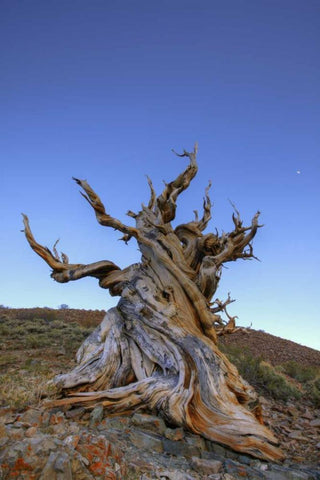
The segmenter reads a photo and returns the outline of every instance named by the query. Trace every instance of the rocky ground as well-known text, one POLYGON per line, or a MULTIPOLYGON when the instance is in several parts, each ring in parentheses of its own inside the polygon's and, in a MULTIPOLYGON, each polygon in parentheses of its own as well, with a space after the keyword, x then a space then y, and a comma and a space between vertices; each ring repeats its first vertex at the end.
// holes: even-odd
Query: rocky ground
POLYGON ((118 480, 122 479, 135 480, 159 479, 166 480, 196 480, 205 479, 220 480, 255 479, 284 480, 305 480, 320 479, 320 467, 307 451, 302 464, 297 462, 301 459, 298 455, 294 463, 295 446, 315 437, 320 427, 319 418, 310 418, 310 411, 300 412, 289 406, 289 415, 264 401, 269 424, 277 427, 281 438, 287 438, 283 445, 291 458, 280 465, 264 462, 242 454, 238 454, 217 444, 205 440, 201 437, 187 433, 180 428, 169 428, 159 417, 139 412, 129 417, 104 417, 102 407, 97 407, 89 413, 83 407, 61 411, 57 409, 30 408, 22 413, 14 413, 3 407, 0 412, 0 443, 2 450, 0 457, 0 479, 51 480, 86 480, 99 479, 118 480), (301 419, 292 431, 290 419, 301 419))

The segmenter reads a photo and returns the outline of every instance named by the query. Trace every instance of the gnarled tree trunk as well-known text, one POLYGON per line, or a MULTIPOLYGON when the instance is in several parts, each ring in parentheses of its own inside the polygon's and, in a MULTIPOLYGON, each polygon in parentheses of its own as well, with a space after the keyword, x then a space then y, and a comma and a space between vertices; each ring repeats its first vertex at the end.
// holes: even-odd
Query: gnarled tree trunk
POLYGON ((240 258, 249 259, 254 257, 251 242, 258 228, 258 212, 254 217, 250 227, 243 227, 238 210, 233 214, 234 230, 227 234, 202 234, 211 218, 211 203, 206 189, 202 219, 195 211, 195 220, 172 229, 171 221, 175 218, 176 202, 179 194, 188 187, 197 171, 196 147, 191 153, 185 151, 180 157, 188 157, 190 162, 185 171, 166 187, 158 198, 149 179, 151 197, 148 206, 144 206, 138 214, 129 211, 128 215, 135 219, 136 227, 129 227, 107 214, 101 200, 86 182, 75 179, 84 191, 84 195, 93 208, 100 224, 117 229, 124 234, 123 239, 126 243, 133 237, 138 243, 142 256, 140 262, 122 270, 110 261, 101 261, 89 265, 71 264, 64 253, 61 260, 54 246, 53 252, 35 241, 29 226, 28 218, 24 215, 25 233, 30 245, 53 269, 52 278, 62 283, 88 276, 97 278, 101 287, 109 289, 110 293, 121 297, 117 307, 110 309, 101 324, 84 342, 77 353, 77 367, 70 372, 56 377, 55 382, 62 390, 65 397, 55 403, 94 405, 101 404, 112 413, 131 412, 139 408, 155 409, 171 424, 182 426, 209 439, 261 458, 276 460, 282 458, 275 436, 262 424, 256 392, 239 375, 237 370, 219 350, 216 335, 235 329, 234 317, 225 326, 219 314, 232 300, 209 302, 217 289, 223 264, 240 258))

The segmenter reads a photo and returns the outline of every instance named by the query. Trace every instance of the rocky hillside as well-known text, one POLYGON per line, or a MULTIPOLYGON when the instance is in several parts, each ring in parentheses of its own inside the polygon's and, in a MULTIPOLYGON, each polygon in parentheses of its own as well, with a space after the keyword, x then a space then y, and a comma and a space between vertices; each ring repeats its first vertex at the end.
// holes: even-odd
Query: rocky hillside
POLYGON ((248 349, 254 356, 259 357, 275 366, 291 361, 299 363, 306 366, 320 366, 320 351, 278 337, 264 332, 251 329, 245 330, 236 331, 233 335, 227 335, 221 338, 221 343, 225 345, 238 346, 236 347, 248 349))

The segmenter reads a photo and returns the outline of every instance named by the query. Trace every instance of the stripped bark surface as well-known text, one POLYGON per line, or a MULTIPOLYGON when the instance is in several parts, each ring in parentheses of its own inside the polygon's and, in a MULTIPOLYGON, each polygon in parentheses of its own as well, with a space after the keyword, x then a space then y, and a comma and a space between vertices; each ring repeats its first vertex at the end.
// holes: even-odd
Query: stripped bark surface
POLYGON ((229 233, 203 233, 211 218, 210 183, 205 192, 202 217, 196 211, 194 221, 173 228, 171 222, 175 218, 178 196, 187 188, 197 172, 197 144, 194 150, 177 155, 189 159, 186 169, 157 196, 149 177, 150 201, 137 215, 129 210, 128 215, 135 219, 135 227, 127 226, 107 213, 101 200, 85 180, 74 179, 82 187, 82 193, 93 209, 99 223, 120 231, 126 244, 132 237, 137 241, 141 254, 141 261, 122 270, 111 261, 101 261, 90 264, 71 264, 65 254, 59 255, 54 245, 53 253, 34 239, 27 216, 23 214, 26 237, 32 249, 45 260, 52 269, 52 278, 62 283, 90 276, 97 278, 101 287, 109 290, 111 295, 120 297, 117 307, 110 309, 99 327, 84 341, 77 354, 77 366, 70 372, 57 376, 54 381, 61 389, 63 397, 56 404, 102 405, 111 413, 129 413, 140 408, 155 410, 170 424, 181 426, 208 439, 260 458, 278 460, 282 458, 277 439, 262 423, 261 411, 255 391, 240 376, 237 370, 220 351, 217 345, 217 335, 235 331, 235 317, 228 316, 227 305, 232 302, 230 297, 225 301, 211 300, 217 289, 223 264, 231 261, 254 258, 252 241, 257 231, 259 211, 253 218, 250 226, 245 227, 236 208, 233 217, 234 229, 229 233), (222 320, 221 312, 227 313, 228 322, 222 320))

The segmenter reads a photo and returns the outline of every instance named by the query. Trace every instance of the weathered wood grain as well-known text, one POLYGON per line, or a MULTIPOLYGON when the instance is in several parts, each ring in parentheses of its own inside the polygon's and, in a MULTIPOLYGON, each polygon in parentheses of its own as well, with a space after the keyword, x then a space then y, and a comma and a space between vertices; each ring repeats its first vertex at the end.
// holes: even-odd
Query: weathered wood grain
POLYGON ((85 341, 77 353, 77 366, 70 372, 57 376, 54 380, 65 396, 55 404, 80 404, 93 406, 99 403, 111 412, 131 412, 143 407, 156 410, 171 424, 182 426, 209 439, 229 446, 235 450, 248 453, 261 458, 277 460, 283 457, 277 446, 277 438, 261 423, 256 392, 239 375, 237 370, 217 348, 217 335, 235 330, 235 318, 228 315, 226 307, 232 300, 210 302, 218 287, 222 266, 227 262, 254 258, 251 242, 258 228, 258 211, 249 227, 244 227, 237 209, 233 215, 234 229, 231 233, 203 233, 211 217, 210 186, 206 189, 202 217, 195 212, 195 220, 172 229, 171 221, 175 218, 177 197, 187 188, 197 172, 197 145, 192 152, 185 152, 178 156, 190 158, 188 166, 175 180, 166 185, 162 193, 157 197, 150 179, 148 179, 151 194, 149 204, 136 214, 129 210, 128 215, 135 219, 135 228, 125 225, 107 213, 101 200, 86 181, 75 179, 83 190, 83 194, 94 210, 99 224, 122 231, 124 242, 135 238, 141 252, 141 262, 122 270, 110 261, 101 261, 90 265, 70 264, 65 254, 60 258, 54 246, 53 252, 37 243, 32 234, 27 217, 24 216, 25 234, 31 248, 53 268, 52 277, 59 282, 66 282, 88 276, 97 278, 101 287, 109 289, 110 293, 121 297, 117 306, 108 311, 102 323, 85 341), (228 321, 222 321, 221 312, 227 313, 228 321))

